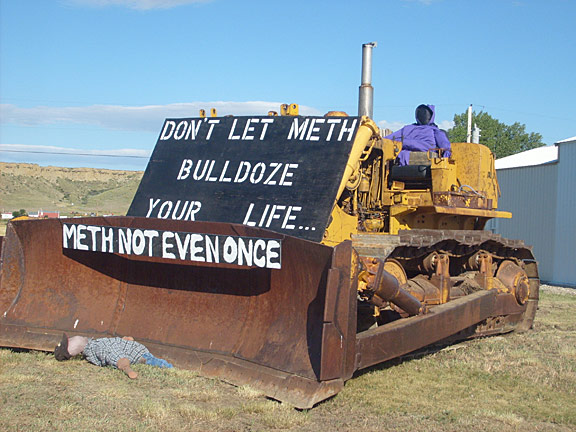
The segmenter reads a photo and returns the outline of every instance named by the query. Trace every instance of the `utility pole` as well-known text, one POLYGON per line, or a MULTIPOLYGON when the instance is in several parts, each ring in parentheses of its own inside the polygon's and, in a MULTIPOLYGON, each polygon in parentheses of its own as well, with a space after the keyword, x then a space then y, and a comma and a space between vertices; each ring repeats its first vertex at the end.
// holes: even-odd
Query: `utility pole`
POLYGON ((471 143, 472 141, 472 104, 470 104, 470 106, 468 108, 468 113, 467 132, 467 143, 471 143))

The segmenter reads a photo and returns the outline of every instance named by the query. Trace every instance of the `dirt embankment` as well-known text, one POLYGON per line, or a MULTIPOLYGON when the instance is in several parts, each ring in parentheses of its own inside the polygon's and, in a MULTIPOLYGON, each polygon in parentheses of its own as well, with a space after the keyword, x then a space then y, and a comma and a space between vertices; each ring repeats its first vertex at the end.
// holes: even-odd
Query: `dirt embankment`
POLYGON ((24 209, 28 212, 34 212, 42 209, 46 211, 59 211, 64 214, 103 213, 122 214, 126 212, 142 177, 143 173, 138 171, 130 171, 84 168, 70 168, 49 166, 45 167, 34 164, 18 163, 0 163, 0 210, 11 213, 16 210, 24 209))
POLYGON ((63 178, 78 181, 93 181, 106 182, 110 180, 121 180, 136 175, 141 177, 142 173, 137 171, 110 170, 106 169, 80 168, 71 168, 51 166, 40 166, 36 164, 20 163, 4 163, 0 162, 0 173, 15 176, 24 176, 33 178, 40 177, 46 180, 52 181, 56 181, 63 178))

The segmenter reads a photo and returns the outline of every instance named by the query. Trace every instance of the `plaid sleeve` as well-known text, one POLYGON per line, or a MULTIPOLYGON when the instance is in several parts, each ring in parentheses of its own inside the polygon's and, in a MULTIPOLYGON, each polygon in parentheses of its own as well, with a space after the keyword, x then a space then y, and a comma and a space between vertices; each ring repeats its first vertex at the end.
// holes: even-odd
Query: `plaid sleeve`
POLYGON ((117 363, 120 358, 128 358, 131 364, 138 362, 142 355, 149 352, 145 346, 137 342, 124 340, 121 338, 103 338, 101 339, 93 339, 89 341, 84 351, 85 356, 88 361, 99 366, 105 366, 110 365, 117 368, 117 363))
POLYGON ((85 356, 86 360, 98 366, 105 366, 105 363, 103 361, 102 346, 101 339, 90 339, 83 352, 85 356))

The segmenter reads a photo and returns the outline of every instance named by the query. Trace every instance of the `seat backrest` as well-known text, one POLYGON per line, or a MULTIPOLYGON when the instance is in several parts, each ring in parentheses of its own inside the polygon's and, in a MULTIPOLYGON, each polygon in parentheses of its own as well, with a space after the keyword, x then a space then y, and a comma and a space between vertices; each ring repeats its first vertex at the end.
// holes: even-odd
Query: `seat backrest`
POLYGON ((404 166, 392 165, 389 177, 390 181, 397 181, 405 183, 405 189, 425 189, 430 188, 432 179, 431 174, 431 169, 430 165, 408 165, 404 166))

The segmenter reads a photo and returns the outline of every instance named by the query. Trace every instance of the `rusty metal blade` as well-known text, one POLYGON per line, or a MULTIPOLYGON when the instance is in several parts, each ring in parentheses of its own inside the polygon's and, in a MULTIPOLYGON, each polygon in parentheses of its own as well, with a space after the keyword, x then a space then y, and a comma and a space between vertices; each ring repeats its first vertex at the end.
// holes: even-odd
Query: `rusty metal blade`
MULTIPOLYGON (((62 332, 97 337, 130 335, 147 345, 153 352, 180 367, 194 369, 207 376, 214 376, 238 385, 248 384, 269 396, 305 409, 339 392, 355 371, 407 353, 458 333, 467 331, 490 317, 505 316, 511 330, 524 318, 526 309, 537 305, 537 289, 532 293, 527 305, 519 306, 513 294, 480 291, 432 308, 428 314, 400 320, 356 334, 357 257, 349 241, 330 247, 266 230, 233 224, 164 220, 133 217, 98 217, 67 220, 27 220, 10 223, 2 247, 2 263, 0 269, 0 345, 51 351, 60 339, 62 332), (254 263, 194 261, 190 259, 167 258, 165 245, 160 243, 161 254, 151 246, 139 248, 139 254, 122 253, 78 235, 92 231, 88 228, 140 232, 141 237, 161 239, 174 233, 191 233, 222 238, 266 239, 281 245, 280 259, 271 269, 254 263), (71 226, 84 227, 73 235, 71 226)), ((475 334, 489 334, 504 330, 485 326, 475 334)), ((533 278, 536 272, 529 269, 528 275, 533 278)))
POLYGON ((207 375, 214 375, 237 384, 251 384, 273 397, 306 408, 338 392, 353 371, 355 332, 355 287, 351 285, 350 270, 351 242, 336 249, 269 231, 225 223, 205 223, 125 217, 68 219, 15 221, 9 225, 4 243, 3 263, 0 272, 0 345, 52 351, 62 332, 92 336, 129 335, 181 367, 195 368, 207 375), (133 256, 63 248, 63 225, 72 222, 77 225, 116 227, 144 230, 156 230, 276 239, 282 242, 281 269, 212 264, 153 257, 133 256))

